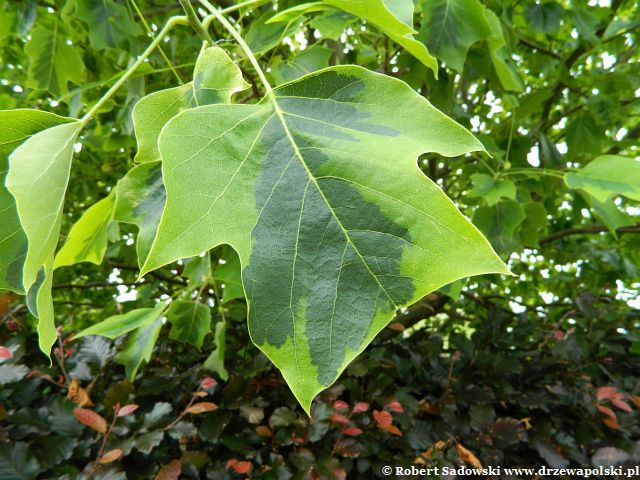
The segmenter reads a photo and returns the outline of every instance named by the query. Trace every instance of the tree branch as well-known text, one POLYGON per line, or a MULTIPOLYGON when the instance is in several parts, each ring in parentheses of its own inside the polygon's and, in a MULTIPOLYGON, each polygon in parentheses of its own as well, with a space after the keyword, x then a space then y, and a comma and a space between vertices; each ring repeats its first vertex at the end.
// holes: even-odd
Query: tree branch
MULTIPOLYGON (((556 232, 540 240, 539 243, 541 246, 549 244, 556 240, 570 236, 584 234, 590 234, 606 232, 609 230, 605 225, 594 224, 581 227, 570 228, 556 232)), ((640 224, 621 227, 615 230, 616 234, 631 233, 640 233, 640 224)))

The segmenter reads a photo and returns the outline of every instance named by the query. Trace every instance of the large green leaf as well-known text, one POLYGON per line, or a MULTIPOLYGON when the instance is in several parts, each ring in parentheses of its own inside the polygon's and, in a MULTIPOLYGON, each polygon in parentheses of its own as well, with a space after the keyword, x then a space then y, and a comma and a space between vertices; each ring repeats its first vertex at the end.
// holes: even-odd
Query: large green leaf
POLYGON ((144 308, 136 309, 126 313, 112 316, 96 324, 89 327, 74 335, 74 341, 88 335, 97 335, 113 339, 115 339, 132 331, 150 325, 160 318, 166 306, 165 303, 160 302, 155 308, 144 308))
POLYGON ((92 205, 72 227, 64 244, 55 257, 54 268, 71 265, 82 262, 88 262, 99 265, 102 261, 107 248, 108 238, 108 229, 113 218, 116 194, 112 193, 106 197, 92 205))
POLYGON ((40 25, 32 30, 30 34, 31 38, 25 46, 25 51, 30 59, 27 83, 29 87, 46 90, 57 96, 68 92, 68 82, 79 84, 84 79, 84 65, 81 57, 75 47, 66 43, 67 38, 64 24, 55 19, 51 27, 40 25))
POLYGON ((70 172, 74 143, 81 128, 81 123, 76 121, 51 127, 36 133, 14 150, 9 159, 9 170, 6 180, 6 187, 15 199, 19 219, 27 239, 27 251, 23 269, 23 283, 24 291, 28 292, 27 303, 31 311, 39 320, 38 324, 39 342, 41 350, 47 355, 56 338, 51 290, 54 256, 61 225, 63 204, 70 172))
POLYGON ((395 42, 406 50, 426 66, 431 69, 436 77, 438 69, 437 61, 429 52, 424 44, 413 37, 416 32, 411 25, 398 18, 394 13, 402 14, 404 20, 407 20, 407 6, 400 6, 391 11, 383 0, 354 1, 350 0, 322 0, 324 1, 312 2, 298 5, 282 12, 270 19, 269 22, 290 22, 304 13, 322 10, 328 5, 337 8, 361 18, 374 25, 395 42))
POLYGON ((125 371, 128 378, 133 381, 140 366, 150 360, 153 350, 163 324, 162 317, 158 316, 153 322, 134 331, 129 337, 123 349, 115 356, 115 361, 125 367, 125 371))
POLYGON ((482 149, 482 145, 466 130, 430 105, 426 100, 401 81, 354 66, 328 68, 276 89, 258 104, 213 105, 187 110, 166 124, 159 139, 167 201, 157 235, 141 274, 181 258, 193 256, 226 242, 238 252, 243 268, 243 281, 249 306, 249 327, 252 340, 275 362, 306 411, 316 393, 327 387, 388 322, 397 308, 414 302, 435 289, 467 275, 508 271, 484 238, 458 211, 442 191, 419 171, 416 162, 419 155, 426 151, 451 156, 482 149))
POLYGON ((218 47, 211 47, 204 50, 198 58, 193 75, 194 80, 182 86, 163 90, 148 95, 139 101, 134 108, 132 113, 138 148, 135 161, 141 163, 160 160, 157 144, 157 140, 161 130, 168 120, 183 110, 201 105, 217 103, 229 103, 233 94, 247 89, 249 86, 244 80, 239 69, 224 51, 218 47))
POLYGON ((640 201, 640 161, 630 158, 614 155, 604 155, 595 159, 577 172, 570 172, 565 174, 564 181, 569 188, 584 190, 599 202, 604 203, 613 195, 623 195, 633 200, 640 201))
POLYGON ((5 179, 9 166, 8 158, 12 151, 31 136, 47 128, 69 122, 70 120, 50 113, 36 110, 13 110, 9 111, 0 111, 0 271, 0 290, 7 289, 20 293, 24 293, 22 278, 22 270, 27 248, 27 239, 21 226, 13 197, 5 187, 5 179))
POLYGON ((77 8, 76 15, 88 25, 89 29, 89 37, 91 44, 95 49, 100 50, 107 48, 117 48, 125 50, 131 50, 131 43, 130 39, 141 34, 142 30, 132 19, 126 7, 111 0, 77 0, 77 8))
POLYGON ((420 37, 424 40, 430 51, 443 60, 453 69, 462 72, 469 47, 473 44, 490 36, 492 32, 485 13, 485 7, 477 0, 427 0, 423 2, 424 19, 420 37))
POLYGON ((211 330, 211 315, 209 307, 201 303, 193 301, 176 301, 171 303, 166 315, 168 320, 171 324, 170 338, 191 344, 200 350, 205 337, 211 330))

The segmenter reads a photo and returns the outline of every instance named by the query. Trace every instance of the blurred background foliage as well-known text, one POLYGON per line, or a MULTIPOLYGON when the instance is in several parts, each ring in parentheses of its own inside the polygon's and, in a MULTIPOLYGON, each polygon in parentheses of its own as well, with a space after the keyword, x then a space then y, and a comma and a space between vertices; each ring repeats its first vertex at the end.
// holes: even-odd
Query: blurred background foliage
MULTIPOLYGON (((544 0, 385 0, 386 8, 415 34, 400 35, 385 24, 351 14, 336 1, 321 2, 268 22, 301 1, 222 2, 276 85, 329 65, 354 63, 401 79, 480 138, 490 153, 447 159, 424 155, 417 164, 485 234, 515 274, 511 277, 488 276, 457 282, 402 311, 331 389, 317 398, 309 419, 299 408, 278 372, 249 340, 237 258, 228 248, 158 270, 136 284, 136 226, 122 223, 107 224, 108 247, 102 265, 81 264, 57 270, 53 290, 60 338, 51 367, 37 350, 33 323, 22 296, 0 292, 0 479, 118 478, 376 478, 382 465, 457 465, 550 466, 633 465, 640 461, 640 337, 640 224, 640 178, 635 170, 613 172, 626 182, 625 188, 585 181, 587 165, 616 157, 637 158, 640 133, 639 9, 635 0, 562 1, 544 0), (167 313, 168 321, 112 339, 90 335, 73 342, 72 334, 115 315, 153 307, 158 299, 183 298, 167 313), (201 329, 194 339, 179 329, 183 311, 197 301, 201 329), (438 78, 423 49, 423 44, 437 60, 438 78), (130 413, 115 406, 136 405, 130 413)), ((0 0, 0 109, 37 108, 72 117, 83 115, 143 50, 170 16, 182 13, 179 3, 159 0, 0 0)), ((104 197, 133 166, 136 147, 131 118, 132 107, 146 94, 189 81, 201 42, 192 30, 179 26, 81 133, 66 199, 61 242, 88 207, 104 197)), ((253 87, 240 101, 253 102, 263 96, 250 65, 218 25, 211 23, 211 36, 230 52, 253 87)))

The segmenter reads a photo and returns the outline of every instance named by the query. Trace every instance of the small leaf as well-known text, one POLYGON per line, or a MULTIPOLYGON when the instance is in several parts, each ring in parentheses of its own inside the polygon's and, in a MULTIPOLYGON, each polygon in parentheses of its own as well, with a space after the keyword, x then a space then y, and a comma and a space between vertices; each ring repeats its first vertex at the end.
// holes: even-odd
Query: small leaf
POLYGON ((333 413, 330 417, 330 421, 336 423, 340 424, 345 425, 349 423, 349 418, 342 414, 335 412, 337 413, 333 413))
POLYGON ((102 456, 98 459, 98 463, 102 464, 106 464, 111 463, 118 460, 122 457, 124 453, 122 449, 117 448, 109 451, 102 456))
POLYGON ((140 27, 135 23, 126 7, 111 0, 77 0, 76 16, 87 24, 91 46, 97 50, 103 50, 107 48, 116 48, 127 51, 131 50, 131 39, 142 34, 140 27))
POLYGON ((216 347, 205 361, 203 364, 203 368, 217 373, 221 379, 226 381, 228 378, 228 372, 224 366, 226 347, 226 334, 227 322, 222 320, 217 322, 215 327, 214 340, 216 347))
POLYGON ((596 398, 598 401, 608 399, 613 399, 618 397, 618 393, 616 387, 606 386, 608 387, 601 387, 597 388, 596 393, 596 398))
POLYGON ((349 409, 349 405, 345 402, 341 400, 335 400, 333 404, 333 408, 337 410, 345 411, 349 409))
POLYGON ((115 206, 115 196, 113 193, 92 205, 72 227, 63 246, 55 256, 54 269, 82 262, 89 262, 97 265, 101 264, 106 251, 108 242, 107 235, 109 226, 112 220, 115 206))
POLYGON ((117 416, 119 417, 123 417, 128 415, 136 411, 139 407, 137 404, 129 404, 120 408, 117 412, 117 416))
POLYGON ((32 480, 37 478, 40 471, 40 466, 38 460, 30 450, 30 446, 27 443, 19 441, 10 441, 8 442, 0 442, 0 478, 10 480, 32 480))
POLYGON ((211 317, 210 308, 206 305, 193 301, 174 301, 170 305, 166 313, 167 319, 171 324, 170 338, 176 340, 189 343, 199 349, 201 348, 205 337, 211 330, 211 317))
POLYGON ((385 406, 385 409, 395 412, 399 413, 403 413, 404 411, 403 407, 402 406, 398 401, 393 401, 385 406))
POLYGON ((258 435, 264 437, 271 437, 273 434, 270 428, 266 426, 262 425, 258 426, 257 426, 255 430, 258 435))
POLYGON ((373 415, 375 421, 381 428, 385 428, 389 426, 393 423, 393 418, 390 413, 386 411, 382 411, 374 410, 373 415))
POLYGON ((466 463, 477 469, 483 470, 482 464, 476 456, 472 452, 467 449, 460 443, 456 443, 456 450, 460 458, 466 463))
POLYGON ((469 194, 470 197, 480 197, 484 198, 489 206, 491 206, 499 202, 501 198, 505 198, 515 200, 516 196, 516 189, 515 185, 512 181, 505 179, 498 179, 486 174, 477 173, 470 176, 475 184, 469 194))
POLYGON ((104 434, 107 429, 107 425, 105 419, 100 415, 92 410, 87 409, 83 408, 74 408, 73 413, 74 417, 81 423, 91 428, 100 433, 104 434))
POLYGON ((351 436, 357 436, 362 434, 363 432, 361 429, 354 427, 350 428, 348 428, 343 431, 344 435, 351 436))
POLYGON ((602 420, 604 424, 610 428, 617 430, 621 429, 618 423, 617 420, 610 418, 606 418, 602 420))
POLYGON ((354 405, 353 412, 354 414, 368 411, 370 407, 369 403, 363 402, 358 402, 354 405))
POLYGON ((124 314, 112 316, 74 335, 74 340, 90 335, 98 335, 112 339, 116 339, 123 335, 134 330, 153 324, 163 313, 165 305, 162 301, 155 308, 144 308, 133 310, 124 314))
POLYGON ((207 376, 202 381, 200 385, 201 389, 209 389, 213 388, 217 385, 217 381, 211 377, 207 376))
POLYGON ((67 395, 67 399, 75 403, 81 407, 90 406, 94 405, 85 389, 81 388, 76 378, 72 378, 68 390, 67 395))
POLYGON ((211 402, 200 402, 192 405, 188 408, 186 410, 187 413, 196 414, 200 414, 202 413, 215 411, 218 408, 216 404, 211 402))
POLYGON ((613 195, 623 195, 633 200, 640 201, 640 160, 614 155, 603 155, 593 160, 581 169, 574 173, 565 173, 564 181, 569 188, 584 190, 600 202, 606 202, 613 195))
POLYGON ((633 411, 629 404, 626 402, 622 400, 616 398, 611 400, 612 405, 613 405, 622 410, 629 413, 632 413, 633 411))
POLYGON ((167 465, 160 469, 158 473, 155 478, 155 480, 178 480, 181 473, 181 459, 174 459, 167 465))
POLYGON ((159 315, 151 324, 140 327, 130 335, 125 346, 115 357, 115 361, 124 366, 128 378, 133 381, 140 366, 149 361, 162 326, 162 319, 159 315))
POLYGON ((597 407, 599 411, 611 418, 611 420, 616 421, 617 417, 614 411, 607 407, 600 405, 597 406, 597 407))
POLYGON ((9 359, 13 358, 13 354, 11 350, 8 348, 4 346, 0 346, 0 359, 9 359))
POLYGON ((225 471, 227 471, 231 468, 237 473, 242 475, 247 473, 251 470, 252 466, 251 462, 245 461, 239 461, 236 459, 232 459, 226 462, 225 471))

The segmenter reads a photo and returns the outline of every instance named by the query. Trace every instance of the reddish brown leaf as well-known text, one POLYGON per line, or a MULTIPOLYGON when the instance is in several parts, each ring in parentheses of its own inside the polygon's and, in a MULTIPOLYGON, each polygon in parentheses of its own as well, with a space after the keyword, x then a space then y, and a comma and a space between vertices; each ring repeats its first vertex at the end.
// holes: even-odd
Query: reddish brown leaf
POLYGON ((600 405, 597 406, 597 407, 599 411, 608 416, 614 421, 617 421, 617 417, 614 411, 607 407, 600 405))
POLYGON ((614 387, 599 387, 596 391, 596 396, 597 400, 609 399, 613 399, 618 397, 618 393, 616 388, 614 387))
POLYGON ((95 412, 91 410, 83 408, 75 408, 73 411, 75 418, 81 423, 99 432, 104 434, 107 429, 107 425, 105 420, 102 416, 95 412))
POLYGON ((353 413, 359 413, 368 411, 370 407, 369 403, 363 402, 357 402, 354 407, 353 409, 353 413))
POLYGON ((398 413, 402 413, 405 411, 404 410, 401 404, 397 401, 394 401, 390 403, 384 408, 398 413))
POLYGON ((353 458, 357 458, 363 453, 364 449, 362 445, 354 439, 342 439, 337 441, 334 447, 334 452, 344 457, 353 458))
POLYGON ((181 473, 181 460, 177 459, 174 459, 167 465, 160 469, 158 473, 155 478, 155 480, 178 480, 181 473))
POLYGON ((632 413, 632 409, 630 405, 626 402, 620 399, 615 398, 617 399, 611 399, 611 403, 618 408, 622 410, 627 412, 632 413))
POLYGON ((0 359, 9 359, 13 358, 13 354, 10 349, 4 346, 0 346, 0 359))
POLYGON ((185 411, 188 413, 197 414, 214 411, 218 408, 216 404, 211 402, 200 402, 192 405, 185 411))
POLYGON ((345 429, 343 433, 348 436, 357 436, 362 434, 364 432, 360 429, 355 427, 353 427, 345 429))
POLYGON ((272 432, 270 428, 266 426, 260 425, 261 426, 257 426, 255 430, 258 435, 264 437, 270 437, 272 436, 272 432))
POLYGON ((390 426, 382 427, 382 428, 389 433, 390 433, 397 436, 402 436, 402 432, 394 425, 388 425, 390 426))
POLYGON ((119 417, 123 417, 128 415, 136 411, 139 407, 137 404, 129 404, 120 408, 117 412, 117 416, 119 417))
POLYGON ((348 410, 349 406, 347 403, 341 400, 336 400, 333 404, 333 408, 340 411, 344 411, 348 410))
POLYGON ((204 389, 210 389, 216 386, 217 385, 217 381, 211 377, 208 376, 203 379, 201 383, 200 387, 204 389))
POLYGON ((77 379, 73 378, 69 386, 67 395, 67 399, 77 404, 81 407, 88 407, 94 405, 90 398, 88 394, 84 389, 79 386, 77 379))
POLYGON ((208 392, 202 391, 197 391, 193 393, 193 395, 199 398, 203 398, 208 396, 209 394, 208 392))
POLYGON ((457 452, 460 458, 466 463, 477 469, 483 469, 482 463, 479 460, 472 452, 467 449, 462 445, 458 443, 456 447, 457 452))
POLYGON ((99 458, 98 461, 101 464, 107 464, 118 460, 122 457, 124 453, 122 449, 117 448, 112 450, 111 450, 106 453, 99 458))
POLYGON ((400 332, 404 331, 406 327, 401 323, 397 322, 395 322, 390 324, 386 327, 394 331, 400 332))
POLYGON ((225 470, 228 471, 231 467, 239 474, 246 474, 251 470, 252 466, 251 462, 245 461, 239 461, 236 459, 231 459, 226 463, 225 470))
POLYGON ((336 423, 345 425, 349 423, 349 418, 342 414, 335 412, 330 416, 330 421, 336 423))
POLYGON ((629 399, 633 402, 636 407, 640 409, 640 396, 630 395, 629 399))
POLYGON ((373 415, 374 419, 379 426, 383 429, 393 424, 393 418, 390 413, 386 411, 382 411, 374 410, 373 415))
POLYGON ((619 430, 621 428, 620 427, 616 420, 609 418, 605 418, 604 420, 603 418, 603 423, 609 427, 613 429, 619 430))

